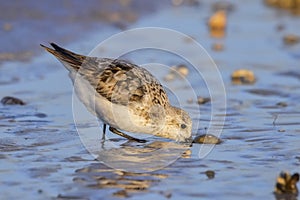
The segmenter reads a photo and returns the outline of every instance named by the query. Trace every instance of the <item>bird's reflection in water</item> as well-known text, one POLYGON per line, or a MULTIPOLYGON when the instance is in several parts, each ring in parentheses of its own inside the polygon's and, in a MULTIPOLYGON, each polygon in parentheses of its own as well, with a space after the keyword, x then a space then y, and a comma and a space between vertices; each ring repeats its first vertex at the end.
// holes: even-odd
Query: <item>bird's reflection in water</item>
MULTIPOLYGON (((140 173, 126 172, 110 168, 100 163, 94 163, 87 167, 80 169, 76 170, 76 176, 73 180, 81 185, 81 186, 86 187, 95 191, 99 189, 105 189, 109 196, 111 195, 121 197, 128 197, 139 192, 146 192, 150 187, 159 183, 163 179, 167 178, 168 175, 160 173, 154 172, 144 173, 140 173)), ((161 191, 159 193, 164 196, 169 196, 171 192, 161 191)), ((80 197, 80 194, 75 195, 80 197)))
POLYGON ((106 165, 112 168, 119 170, 131 172, 148 172, 158 170, 163 168, 167 166, 175 161, 183 155, 188 149, 190 145, 181 144, 173 142, 163 141, 155 141, 145 144, 140 144, 132 142, 127 142, 121 145, 121 146, 105 148, 105 144, 99 153, 97 159, 102 162, 106 165))
MULTIPOLYGON (((180 157, 189 158, 191 152, 188 148, 188 145, 178 144, 172 142, 154 141, 146 144, 142 144, 127 142, 114 147, 104 148, 104 145, 98 155, 98 159, 103 163, 93 163, 86 167, 76 170, 75 178, 73 180, 83 186, 92 189, 103 189, 111 195, 121 197, 129 197, 139 192, 144 192, 149 190, 149 188, 159 183, 163 179, 167 178, 169 176, 164 171, 154 171, 166 167, 180 157)), ((161 195, 167 198, 171 197, 172 193, 169 191, 162 190, 157 192, 161 195)))
POLYGON ((97 133, 98 128, 95 124, 89 125, 83 124, 81 127, 77 126, 79 135, 81 140, 83 144, 86 148, 97 160, 110 167, 116 169, 124 171, 133 172, 146 172, 158 170, 163 168, 167 166, 175 161, 179 158, 190 148, 190 144, 179 143, 166 139, 153 136, 146 138, 148 142, 146 143, 139 143, 130 141, 123 138, 108 138, 105 140, 98 140, 97 133))

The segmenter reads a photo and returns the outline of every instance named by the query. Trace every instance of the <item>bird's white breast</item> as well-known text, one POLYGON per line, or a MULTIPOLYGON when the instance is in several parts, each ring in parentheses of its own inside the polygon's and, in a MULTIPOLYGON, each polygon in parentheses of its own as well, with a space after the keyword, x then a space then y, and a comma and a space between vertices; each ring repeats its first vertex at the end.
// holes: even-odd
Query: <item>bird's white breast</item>
POLYGON ((115 128, 126 131, 130 132, 143 133, 153 133, 153 130, 149 129, 148 131, 143 122, 145 119, 140 116, 137 116, 129 107, 119 104, 115 104, 110 101, 99 94, 98 94, 94 87, 85 79, 77 73, 73 72, 74 73, 70 73, 70 77, 73 81, 75 91, 77 96, 80 100, 92 114, 96 116, 100 119, 105 123, 115 128))

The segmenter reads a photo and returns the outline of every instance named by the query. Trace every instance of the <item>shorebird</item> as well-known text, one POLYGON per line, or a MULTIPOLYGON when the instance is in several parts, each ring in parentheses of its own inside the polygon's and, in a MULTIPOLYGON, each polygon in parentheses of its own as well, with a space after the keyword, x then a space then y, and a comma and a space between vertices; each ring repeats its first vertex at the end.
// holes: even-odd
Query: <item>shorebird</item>
POLYGON ((189 114, 185 111, 170 104, 168 97, 163 87, 160 83, 150 72, 145 69, 127 61, 118 59, 92 57, 80 55, 60 47, 54 43, 50 43, 53 48, 47 47, 41 44, 41 46, 56 57, 65 67, 69 71, 69 75, 74 85, 76 94, 80 101, 85 105, 87 109, 104 123, 103 130, 104 137, 107 124, 110 131, 125 138, 139 142, 146 142, 146 140, 135 138, 121 131, 125 131, 135 133, 143 133, 171 139, 180 142, 191 142, 191 136, 192 122, 189 114))

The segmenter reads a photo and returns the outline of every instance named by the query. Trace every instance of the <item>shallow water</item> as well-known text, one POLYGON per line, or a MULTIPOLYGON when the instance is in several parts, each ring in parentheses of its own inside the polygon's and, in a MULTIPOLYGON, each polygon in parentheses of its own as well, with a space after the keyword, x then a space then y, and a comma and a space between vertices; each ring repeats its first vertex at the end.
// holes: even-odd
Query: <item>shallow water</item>
MULTIPOLYGON (((72 109, 72 86, 65 69, 51 55, 47 54, 41 49, 41 53, 25 62, 13 61, 2 62, 0 69, 1 98, 8 95, 18 97, 26 102, 27 106, 0 106, 0 181, 1 199, 21 198, 28 199, 118 199, 123 197, 133 199, 200 199, 275 199, 273 192, 276 176, 283 170, 298 172, 300 163, 299 148, 300 119, 299 104, 300 97, 299 76, 299 44, 285 45, 282 38, 287 33, 299 34, 300 19, 287 12, 266 7, 262 1, 252 1, 248 0, 241 3, 232 0, 233 8, 229 13, 227 31, 225 37, 220 39, 210 38, 205 22, 212 13, 212 1, 202 1, 196 5, 185 4, 177 7, 164 3, 164 7, 140 10, 137 20, 126 24, 126 29, 150 26, 157 26, 176 30, 192 37, 203 46, 215 61, 223 79, 226 92, 226 114, 220 109, 216 116, 226 116, 221 136, 223 143, 216 145, 208 155, 201 159, 201 153, 212 146, 195 144, 184 155, 174 162, 153 172, 123 172, 109 168, 96 160, 83 145, 74 125, 72 109), (247 68, 255 73, 257 80, 254 85, 235 85, 231 83, 230 74, 238 68, 247 68), (212 51, 213 43, 221 43, 225 47, 223 51, 212 51), (216 176, 210 179, 204 174, 208 170, 213 170, 216 176), (284 27, 283 31, 276 29, 279 25, 284 27)), ((59 22, 60 33, 37 31, 36 36, 44 33, 45 37, 29 38, 34 45, 25 44, 20 40, 25 51, 35 49, 38 44, 50 40, 68 44, 62 46, 86 54, 98 44, 113 34, 120 32, 120 27, 112 23, 99 24, 90 19, 86 19, 92 25, 84 27, 84 32, 74 33, 69 26, 63 27, 64 22, 59 22), (63 38, 64 33, 71 34, 72 41, 63 38)), ((169 83, 171 99, 176 103, 176 94, 183 106, 193 117, 194 122, 200 122, 197 132, 203 134, 210 125, 212 108, 210 103, 198 106, 195 98, 192 104, 186 102, 189 98, 180 79, 169 83), (197 116, 199 108, 201 115, 197 116)), ((169 65, 184 63, 193 71, 192 66, 177 56, 152 50, 130 52, 125 57, 139 64, 154 62, 169 65)), ((206 97, 210 94, 206 83, 194 73, 190 73, 188 79, 198 95, 206 97)), ((113 150, 138 148, 142 151, 153 150, 142 145, 129 143, 122 139, 114 142, 119 146, 113 150)), ((90 121, 80 124, 83 129, 97 136, 98 132, 91 131, 95 124, 90 121)), ((200 57, 197 67, 200 71, 206 69, 211 63, 200 57)), ((152 72, 161 80, 167 71, 155 67, 152 72)), ((158 159, 168 159, 176 149, 168 153, 166 150, 158 159)), ((104 54, 119 50, 114 46, 109 49, 104 49, 104 54)), ((213 78, 217 74, 205 73, 206 78, 213 78)), ((76 24, 77 29, 87 21, 83 20, 76 24)), ((14 34, 22 34, 22 29, 16 29, 14 34)), ((194 59, 200 55, 187 52, 194 59)), ((48 17, 45 21, 51 25, 53 21, 48 17)), ((1 40, 4 46, 10 46, 7 41, 1 40)), ((214 121, 216 129, 221 121, 214 121)), ((112 160, 117 161, 117 152, 112 160)), ((28 25, 36 28, 36 23, 28 25)), ((156 139, 150 139, 150 143, 156 139)))

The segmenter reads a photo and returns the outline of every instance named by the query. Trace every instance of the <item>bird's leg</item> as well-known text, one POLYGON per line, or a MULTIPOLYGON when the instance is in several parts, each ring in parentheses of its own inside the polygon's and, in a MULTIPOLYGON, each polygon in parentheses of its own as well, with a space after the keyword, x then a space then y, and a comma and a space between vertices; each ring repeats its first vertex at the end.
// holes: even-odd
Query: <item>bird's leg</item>
POLYGON ((148 142, 146 140, 142 139, 138 139, 128 135, 112 127, 109 127, 109 130, 114 133, 129 140, 131 140, 141 143, 143 143, 148 142))
POLYGON ((107 126, 104 122, 103 127, 103 131, 102 138, 103 142, 105 140, 106 126, 107 126))

